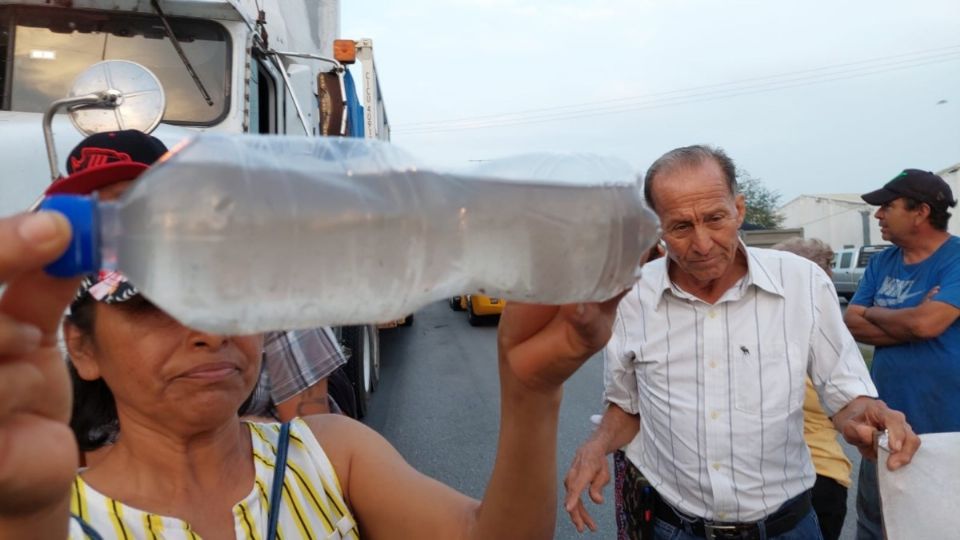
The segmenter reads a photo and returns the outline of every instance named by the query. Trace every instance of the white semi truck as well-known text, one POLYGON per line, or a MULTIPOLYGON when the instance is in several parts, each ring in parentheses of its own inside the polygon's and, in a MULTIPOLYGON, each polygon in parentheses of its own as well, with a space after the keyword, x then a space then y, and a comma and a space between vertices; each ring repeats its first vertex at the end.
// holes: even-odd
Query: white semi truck
MULTIPOLYGON (((154 74, 162 86, 166 104, 161 123, 153 133, 170 147, 195 132, 268 133, 316 136, 353 136, 389 139, 389 128, 369 40, 339 40, 340 0, 0 0, 0 90, 2 97, 0 109, 0 216, 28 209, 51 180, 51 168, 64 165, 48 162, 42 118, 52 102, 68 96, 77 76, 92 65, 109 59, 138 62, 154 74), (363 80, 362 103, 347 65, 359 59, 363 80)), ((367 398, 379 380, 379 339, 377 325, 339 328, 344 346, 351 356, 347 369, 355 389, 359 416, 365 414, 367 398)), ((56 114, 51 125, 56 156, 65 156, 83 137, 66 114, 56 114)))

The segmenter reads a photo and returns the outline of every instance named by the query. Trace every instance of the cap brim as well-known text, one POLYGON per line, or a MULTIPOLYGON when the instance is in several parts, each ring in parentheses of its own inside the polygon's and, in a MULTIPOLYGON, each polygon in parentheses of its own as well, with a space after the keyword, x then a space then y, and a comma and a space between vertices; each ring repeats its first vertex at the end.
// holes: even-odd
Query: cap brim
POLYGON ((150 166, 136 162, 114 162, 97 167, 86 169, 59 179, 52 183, 45 192, 45 195, 60 194, 88 194, 117 182, 135 179, 150 166))
POLYGON ((861 198, 867 203, 873 206, 881 206, 902 196, 886 188, 882 188, 862 195, 861 198))

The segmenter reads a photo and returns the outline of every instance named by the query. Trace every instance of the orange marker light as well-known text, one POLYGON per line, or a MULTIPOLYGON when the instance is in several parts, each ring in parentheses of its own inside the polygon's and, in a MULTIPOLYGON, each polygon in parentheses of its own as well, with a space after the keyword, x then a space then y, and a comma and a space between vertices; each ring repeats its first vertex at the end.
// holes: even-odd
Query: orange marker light
POLYGON ((333 47, 335 59, 343 64, 351 64, 355 62, 357 53, 356 48, 356 44, 353 40, 339 39, 334 41, 333 47))

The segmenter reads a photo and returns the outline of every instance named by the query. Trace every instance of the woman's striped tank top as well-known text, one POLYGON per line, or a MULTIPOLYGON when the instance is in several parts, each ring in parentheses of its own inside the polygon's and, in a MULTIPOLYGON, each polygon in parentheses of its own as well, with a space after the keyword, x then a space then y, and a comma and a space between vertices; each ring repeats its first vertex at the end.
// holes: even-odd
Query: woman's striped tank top
MULTIPOLYGON (((334 540, 359 539, 357 524, 342 498, 339 481, 330 462, 308 426, 299 419, 291 423, 287 468, 284 479, 277 538, 287 540, 313 539, 334 540)), ((78 475, 74 482, 71 497, 71 512, 92 528, 104 539, 133 540, 200 540, 199 536, 191 530, 190 525, 179 519, 149 513, 127 506, 96 491, 78 475)), ((251 493, 233 507, 235 532, 238 539, 266 540, 269 508, 269 496, 273 482, 273 475, 280 425, 249 423, 255 466, 255 482, 251 493)), ((70 540, 91 540, 96 537, 85 532, 79 520, 72 519, 70 533, 70 540)))

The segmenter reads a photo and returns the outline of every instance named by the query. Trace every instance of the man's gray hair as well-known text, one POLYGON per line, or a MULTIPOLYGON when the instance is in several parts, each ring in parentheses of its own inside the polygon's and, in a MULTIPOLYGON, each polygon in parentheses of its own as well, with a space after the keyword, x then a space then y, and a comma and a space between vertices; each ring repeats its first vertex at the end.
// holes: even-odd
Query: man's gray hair
POLYGON ((812 261, 829 273, 834 256, 834 252, 831 247, 821 240, 814 238, 807 239, 799 238, 790 238, 771 247, 774 249, 790 252, 812 261))
POLYGON ((720 148, 707 145, 694 145, 674 149, 666 153, 656 160, 647 170, 644 180, 644 196, 647 204, 650 208, 655 210, 652 194, 652 184, 657 175, 681 168, 698 166, 709 160, 715 161, 722 171, 732 196, 737 193, 736 174, 736 167, 732 159, 720 148))

